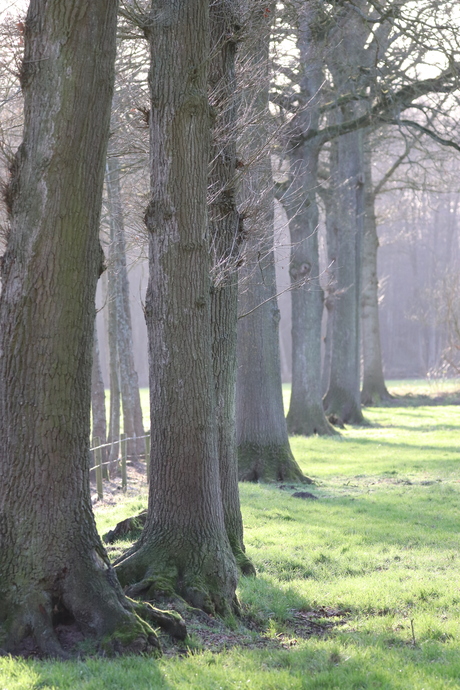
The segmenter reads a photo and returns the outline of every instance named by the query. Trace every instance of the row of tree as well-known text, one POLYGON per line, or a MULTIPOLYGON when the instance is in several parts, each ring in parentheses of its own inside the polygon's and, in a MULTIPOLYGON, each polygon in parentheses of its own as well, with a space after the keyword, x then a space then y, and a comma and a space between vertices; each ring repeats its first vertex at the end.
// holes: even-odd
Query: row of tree
MULTIPOLYGON (((19 79, 24 105, 22 142, 10 165, 4 192, 8 222, 0 304, 0 470, 0 617, 4 648, 14 649, 31 632, 44 653, 65 655, 53 629, 60 616, 69 618, 111 650, 150 650, 158 646, 152 629, 137 614, 153 616, 126 596, 153 600, 158 593, 176 593, 209 613, 238 612, 237 575, 255 572, 245 553, 237 479, 304 479, 290 451, 288 433, 334 433, 326 414, 353 423, 362 421, 360 386, 360 304, 363 299, 363 331, 374 333, 373 347, 378 346, 375 218, 371 170, 372 139, 380 127, 409 127, 444 144, 453 142, 440 133, 440 100, 456 89, 455 33, 449 21, 449 2, 307 1, 280 5, 232 0, 125 0, 120 9, 120 68, 114 97, 117 7, 102 0, 31 0, 25 21, 17 24, 24 50, 19 79), (97 534, 91 508, 89 482, 89 437, 96 284, 105 266, 100 240, 100 213, 105 179, 109 242, 107 286, 111 392, 110 437, 116 438, 121 397, 126 431, 135 437, 143 435, 138 388, 133 368, 123 220, 121 171, 132 160, 132 174, 148 197, 144 215, 149 257, 149 280, 144 308, 148 334, 151 423, 150 491, 147 518, 141 538, 112 566, 97 534), (287 426, 282 404, 273 234, 275 190, 288 215, 291 234, 290 270, 293 313, 293 386, 287 426), (328 293, 325 301, 318 248, 319 198, 324 206, 327 232, 328 293), (451 51, 441 55, 435 77, 422 74, 428 50, 440 50, 439 36, 451 51), (325 303, 329 314, 325 365, 321 366, 321 321, 325 303), (272 176, 273 151, 287 178, 274 188, 272 176), (295 42, 292 65, 281 53, 283 45, 295 42), (148 175, 143 172, 148 148, 148 175)), ((379 352, 364 350, 364 392, 369 399, 386 396, 379 352)), ((95 429, 103 393, 95 357, 92 389, 99 380, 99 405, 93 404, 95 429)))

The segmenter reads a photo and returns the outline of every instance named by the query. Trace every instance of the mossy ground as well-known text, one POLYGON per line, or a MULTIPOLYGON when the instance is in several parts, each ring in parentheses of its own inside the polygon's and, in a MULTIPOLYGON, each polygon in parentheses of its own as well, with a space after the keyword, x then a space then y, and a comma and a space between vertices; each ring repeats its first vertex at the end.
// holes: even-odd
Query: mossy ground
MULTIPOLYGON (((190 615, 188 640, 175 646, 165 644, 165 656, 159 660, 143 658, 97 659, 60 663, 0 658, 0 687, 9 690, 56 688, 139 690, 170 688, 210 690, 245 688, 270 689, 392 689, 441 690, 460 687, 460 583, 459 572, 460 476, 459 468, 460 406, 460 384, 448 382, 445 386, 434 384, 390 386, 390 392, 408 396, 383 407, 366 408, 365 415, 371 426, 345 429, 340 438, 292 438, 292 449, 304 473, 315 478, 316 485, 307 489, 317 500, 292 497, 296 491, 306 491, 303 484, 241 484, 241 493, 247 552, 259 572, 257 578, 242 578, 238 593, 244 614, 243 620, 229 619, 223 623, 209 618, 190 615)), ((98 505, 96 511, 101 533, 114 526, 116 522, 145 506, 145 496, 98 505)), ((117 542, 116 552, 124 546, 117 542)))

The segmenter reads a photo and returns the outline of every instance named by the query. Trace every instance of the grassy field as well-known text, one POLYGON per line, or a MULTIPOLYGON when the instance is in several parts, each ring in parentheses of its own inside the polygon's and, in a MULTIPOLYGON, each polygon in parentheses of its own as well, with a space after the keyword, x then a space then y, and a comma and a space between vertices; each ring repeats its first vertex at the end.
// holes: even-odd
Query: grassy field
MULTIPOLYGON (((293 451, 304 472, 315 480, 315 486, 273 485, 241 485, 247 551, 258 571, 257 578, 240 580, 239 594, 244 618, 194 629, 179 654, 167 654, 157 662, 148 658, 90 659, 61 663, 0 658, 0 690, 68 688, 89 690, 174 689, 225 690, 247 688, 262 690, 315 689, 390 689, 441 690, 460 687, 460 579, 459 574, 460 480, 459 463, 460 411, 459 382, 394 382, 389 389, 399 396, 386 407, 365 409, 370 426, 347 428, 339 439, 292 438, 293 451), (313 497, 293 497, 298 490, 310 493, 313 497)), ((95 507, 101 533, 145 505, 145 495, 95 507)))

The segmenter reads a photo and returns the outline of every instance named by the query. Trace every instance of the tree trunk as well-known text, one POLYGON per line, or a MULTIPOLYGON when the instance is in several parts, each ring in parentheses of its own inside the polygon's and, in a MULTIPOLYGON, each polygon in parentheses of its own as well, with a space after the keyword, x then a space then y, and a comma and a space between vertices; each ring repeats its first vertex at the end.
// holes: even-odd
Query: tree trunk
POLYGON ((279 313, 276 296, 276 283, 273 242, 274 226, 274 198, 270 155, 267 149, 268 135, 267 122, 270 117, 268 106, 269 96, 269 63, 270 15, 257 5, 248 23, 248 33, 251 43, 246 49, 245 63, 250 83, 245 89, 244 108, 250 123, 246 128, 243 145, 244 159, 252 162, 243 180, 242 203, 244 222, 243 231, 247 239, 244 265, 240 268, 239 311, 237 356, 237 384, 236 421, 240 479, 248 481, 303 480, 303 475, 293 456, 290 448, 283 406, 278 335, 279 313))
POLYGON ((209 20, 207 0, 175 0, 167 3, 153 1, 151 19, 146 29, 151 51, 149 81, 151 93, 150 133, 151 137, 151 199, 145 216, 149 237, 150 274, 145 309, 149 340, 151 408, 151 436, 150 494, 146 524, 138 543, 118 564, 117 570, 123 583, 136 583, 130 592, 177 591, 192 604, 210 612, 226 613, 234 606, 237 577, 236 566, 225 528, 217 451, 215 399, 210 311, 210 255, 207 234, 207 195, 210 117, 208 102, 209 20))
POLYGON ((108 251, 107 282, 107 322, 109 365, 110 402, 109 407, 109 429, 108 440, 111 444, 109 456, 111 472, 115 470, 120 453, 120 447, 118 442, 120 438, 120 413, 121 399, 118 344, 118 311, 117 306, 119 301, 118 292, 119 287, 116 273, 118 245, 115 240, 115 229, 112 214, 110 214, 110 239, 108 251))
POLYGON ((332 357, 332 346, 334 329, 335 297, 337 282, 336 272, 337 266, 337 242, 339 227, 338 209, 336 196, 338 160, 338 142, 335 138, 330 144, 329 161, 330 161, 329 182, 328 187, 318 186, 318 190, 323 201, 325 212, 327 255, 326 284, 325 291, 326 295, 324 304, 326 309, 326 332, 324 340, 324 354, 322 368, 322 381, 321 385, 323 396, 327 393, 329 387, 332 357))
POLYGON ((361 395, 361 404, 366 405, 378 404, 381 400, 390 400, 391 396, 386 387, 383 372, 380 335, 378 296, 377 255, 379 245, 375 213, 375 198, 373 190, 371 162, 371 150, 365 152, 364 163, 364 202, 365 206, 364 221, 362 271, 361 314, 362 322, 363 379, 361 395))
POLYGON ((209 210, 210 234, 212 244, 213 280, 211 295, 211 318, 213 345, 212 350, 216 394, 217 440, 222 496, 226 531, 237 563, 243 574, 255 574, 255 570, 245 553, 238 484, 238 466, 235 429, 235 394, 238 291, 237 268, 240 240, 238 236, 239 218, 236 202, 236 178, 237 90, 235 66, 236 48, 235 36, 241 27, 235 0, 218 0, 210 5, 211 37, 212 42, 209 81, 211 106, 214 110, 215 116, 211 149, 211 160, 208 195, 210 199, 209 210))
POLYGON ((9 192, 12 204, 8 245, 2 263, 3 288, 0 300, 0 429, 2 440, 0 451, 0 617, 7 649, 15 650, 25 636, 32 633, 43 653, 65 656, 53 628, 57 616, 64 613, 74 619, 84 632, 97 636, 106 649, 148 650, 155 638, 153 632, 136 618, 121 590, 98 535, 93 518, 89 491, 91 374, 96 285, 103 261, 98 237, 101 198, 113 83, 117 3, 103 0, 55 2, 32 0, 25 23, 25 53, 21 74, 24 97, 24 137, 13 166, 9 192))
POLYGON ((321 381, 321 331, 324 297, 319 278, 318 223, 318 212, 314 188, 318 152, 314 150, 314 146, 309 142, 302 146, 302 150, 291 151, 290 157, 293 180, 289 190, 293 202, 286 201, 285 206, 289 220, 289 226, 291 242, 291 259, 290 263, 292 314, 292 374, 291 395, 287 423, 289 433, 296 435, 332 435, 337 433, 326 418, 323 407, 321 381))
POLYGON ((335 272, 336 282, 333 331, 329 387, 324 400, 325 411, 328 415, 332 414, 345 423, 359 424, 363 422, 360 399, 360 330, 359 325, 360 309, 361 253, 363 211, 363 201, 362 135, 360 131, 342 135, 338 140, 338 167, 337 172, 338 186, 337 193, 338 215, 340 222, 337 239, 337 263, 335 272))
POLYGON ((301 135, 306 133, 310 127, 316 129, 319 122, 318 97, 323 81, 323 57, 320 44, 314 41, 311 26, 315 21, 317 9, 304 8, 300 16, 297 43, 303 68, 300 86, 301 109, 291 123, 292 129, 289 151, 290 169, 292 181, 283 201, 288 217, 291 242, 290 268, 292 311, 292 380, 290 404, 287 420, 289 434, 308 435, 332 435, 337 433, 325 417, 322 399, 321 378, 321 332, 324 296, 320 281, 318 238, 319 215, 316 194, 318 183, 318 160, 320 148, 315 140, 304 141, 301 135))
MULTIPOLYGON (((100 444, 105 444, 107 437, 106 412, 105 401, 105 391, 100 362, 100 353, 96 326, 94 330, 93 357, 92 370, 92 380, 91 384, 92 392, 92 436, 100 439, 100 444)), ((103 460, 104 463, 108 454, 106 448, 101 449, 103 460)))
MULTIPOLYGON (((338 232, 337 243, 336 281, 330 379, 324 403, 327 413, 336 415, 344 422, 363 424, 360 394, 360 340, 362 245, 364 214, 364 195, 365 173, 363 158, 363 130, 339 136, 337 144, 337 183, 336 192, 338 232)), ((374 28, 366 19, 370 3, 360 0, 356 5, 344 5, 337 15, 337 21, 328 38, 327 64, 332 76, 337 103, 344 97, 344 102, 337 110, 337 115, 344 123, 364 114, 361 95, 373 92, 377 67, 387 48, 392 22, 383 22, 374 28)), ((331 159, 333 164, 336 159, 335 154, 331 159)))
POLYGON ((116 333, 119 368, 120 391, 123 414, 123 424, 124 432, 129 439, 141 439, 128 442, 128 454, 132 458, 136 458, 138 454, 144 451, 144 442, 142 438, 144 433, 137 372, 134 363, 131 315, 129 300, 129 284, 126 257, 126 249, 119 168, 117 160, 109 155, 107 159, 106 181, 112 241, 115 245, 112 255, 114 264, 111 268, 115 284, 114 294, 116 314, 116 333))

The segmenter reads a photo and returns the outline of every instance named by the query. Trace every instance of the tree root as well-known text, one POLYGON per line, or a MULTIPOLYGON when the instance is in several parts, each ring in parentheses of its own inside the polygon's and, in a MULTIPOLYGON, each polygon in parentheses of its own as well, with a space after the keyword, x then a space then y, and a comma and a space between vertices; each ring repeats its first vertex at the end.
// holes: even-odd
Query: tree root
POLYGON ((149 654, 157 657, 161 656, 161 647, 157 636, 153 629, 140 617, 136 615, 137 630, 129 625, 119 627, 111 634, 105 636, 100 643, 101 652, 102 651, 109 656, 115 656, 123 654, 149 654))
POLYGON ((132 606, 139 617, 162 628, 173 637, 180 640, 184 640, 187 635, 186 625, 180 614, 174 611, 166 611, 158 609, 148 602, 140 602, 130 599, 132 606))
POLYGON ((332 421, 326 417, 322 406, 312 405, 307 408, 304 408, 296 414, 289 410, 286 420, 287 424, 288 432, 290 436, 297 435, 309 437, 314 435, 323 436, 336 436, 341 434, 334 427, 332 421))
POLYGON ((5 602, 1 602, 3 610, 7 613, 3 619, 4 637, 2 643, 5 653, 22 654, 27 647, 26 640, 32 638, 35 648, 41 656, 67 660, 79 655, 74 643, 69 649, 63 647, 56 633, 56 625, 62 631, 67 626, 78 634, 94 640, 95 647, 102 653, 110 656, 131 653, 143 653, 157 656, 161 655, 160 645, 154 629, 138 615, 132 603, 118 589, 121 596, 98 601, 82 600, 80 607, 78 597, 73 602, 72 611, 64 605, 61 598, 54 597, 45 591, 30 592, 24 597, 20 606, 15 602, 9 602, 8 610, 5 602))
POLYGON ((237 566, 241 573, 245 576, 256 576, 256 570, 252 562, 247 556, 245 552, 238 542, 237 538, 229 539, 233 554, 235 558, 237 566))
POLYGON ((152 601, 164 596, 178 596, 194 607, 202 610, 211 615, 225 616, 231 613, 237 613, 233 602, 236 587, 237 571, 234 557, 229 548, 219 552, 219 546, 212 545, 210 549, 197 546, 191 549, 190 542, 185 541, 183 546, 178 542, 173 548, 169 539, 165 538, 162 546, 157 543, 154 547, 145 544, 129 550, 127 555, 121 556, 115 563, 117 574, 122 585, 126 586, 125 593, 128 597, 152 601))
POLYGON ((6 622, 7 626, 6 651, 14 653, 19 649, 22 642, 27 636, 33 636, 40 653, 47 656, 64 660, 69 659, 71 655, 63 649, 57 637, 54 629, 51 603, 49 598, 43 593, 35 597, 27 596, 22 606, 6 622))
POLYGON ((283 481, 293 481, 301 483, 315 483, 311 479, 303 474, 294 457, 289 446, 289 443, 277 445, 264 445, 253 443, 241 443, 238 449, 239 481, 258 481, 262 482, 283 481))

